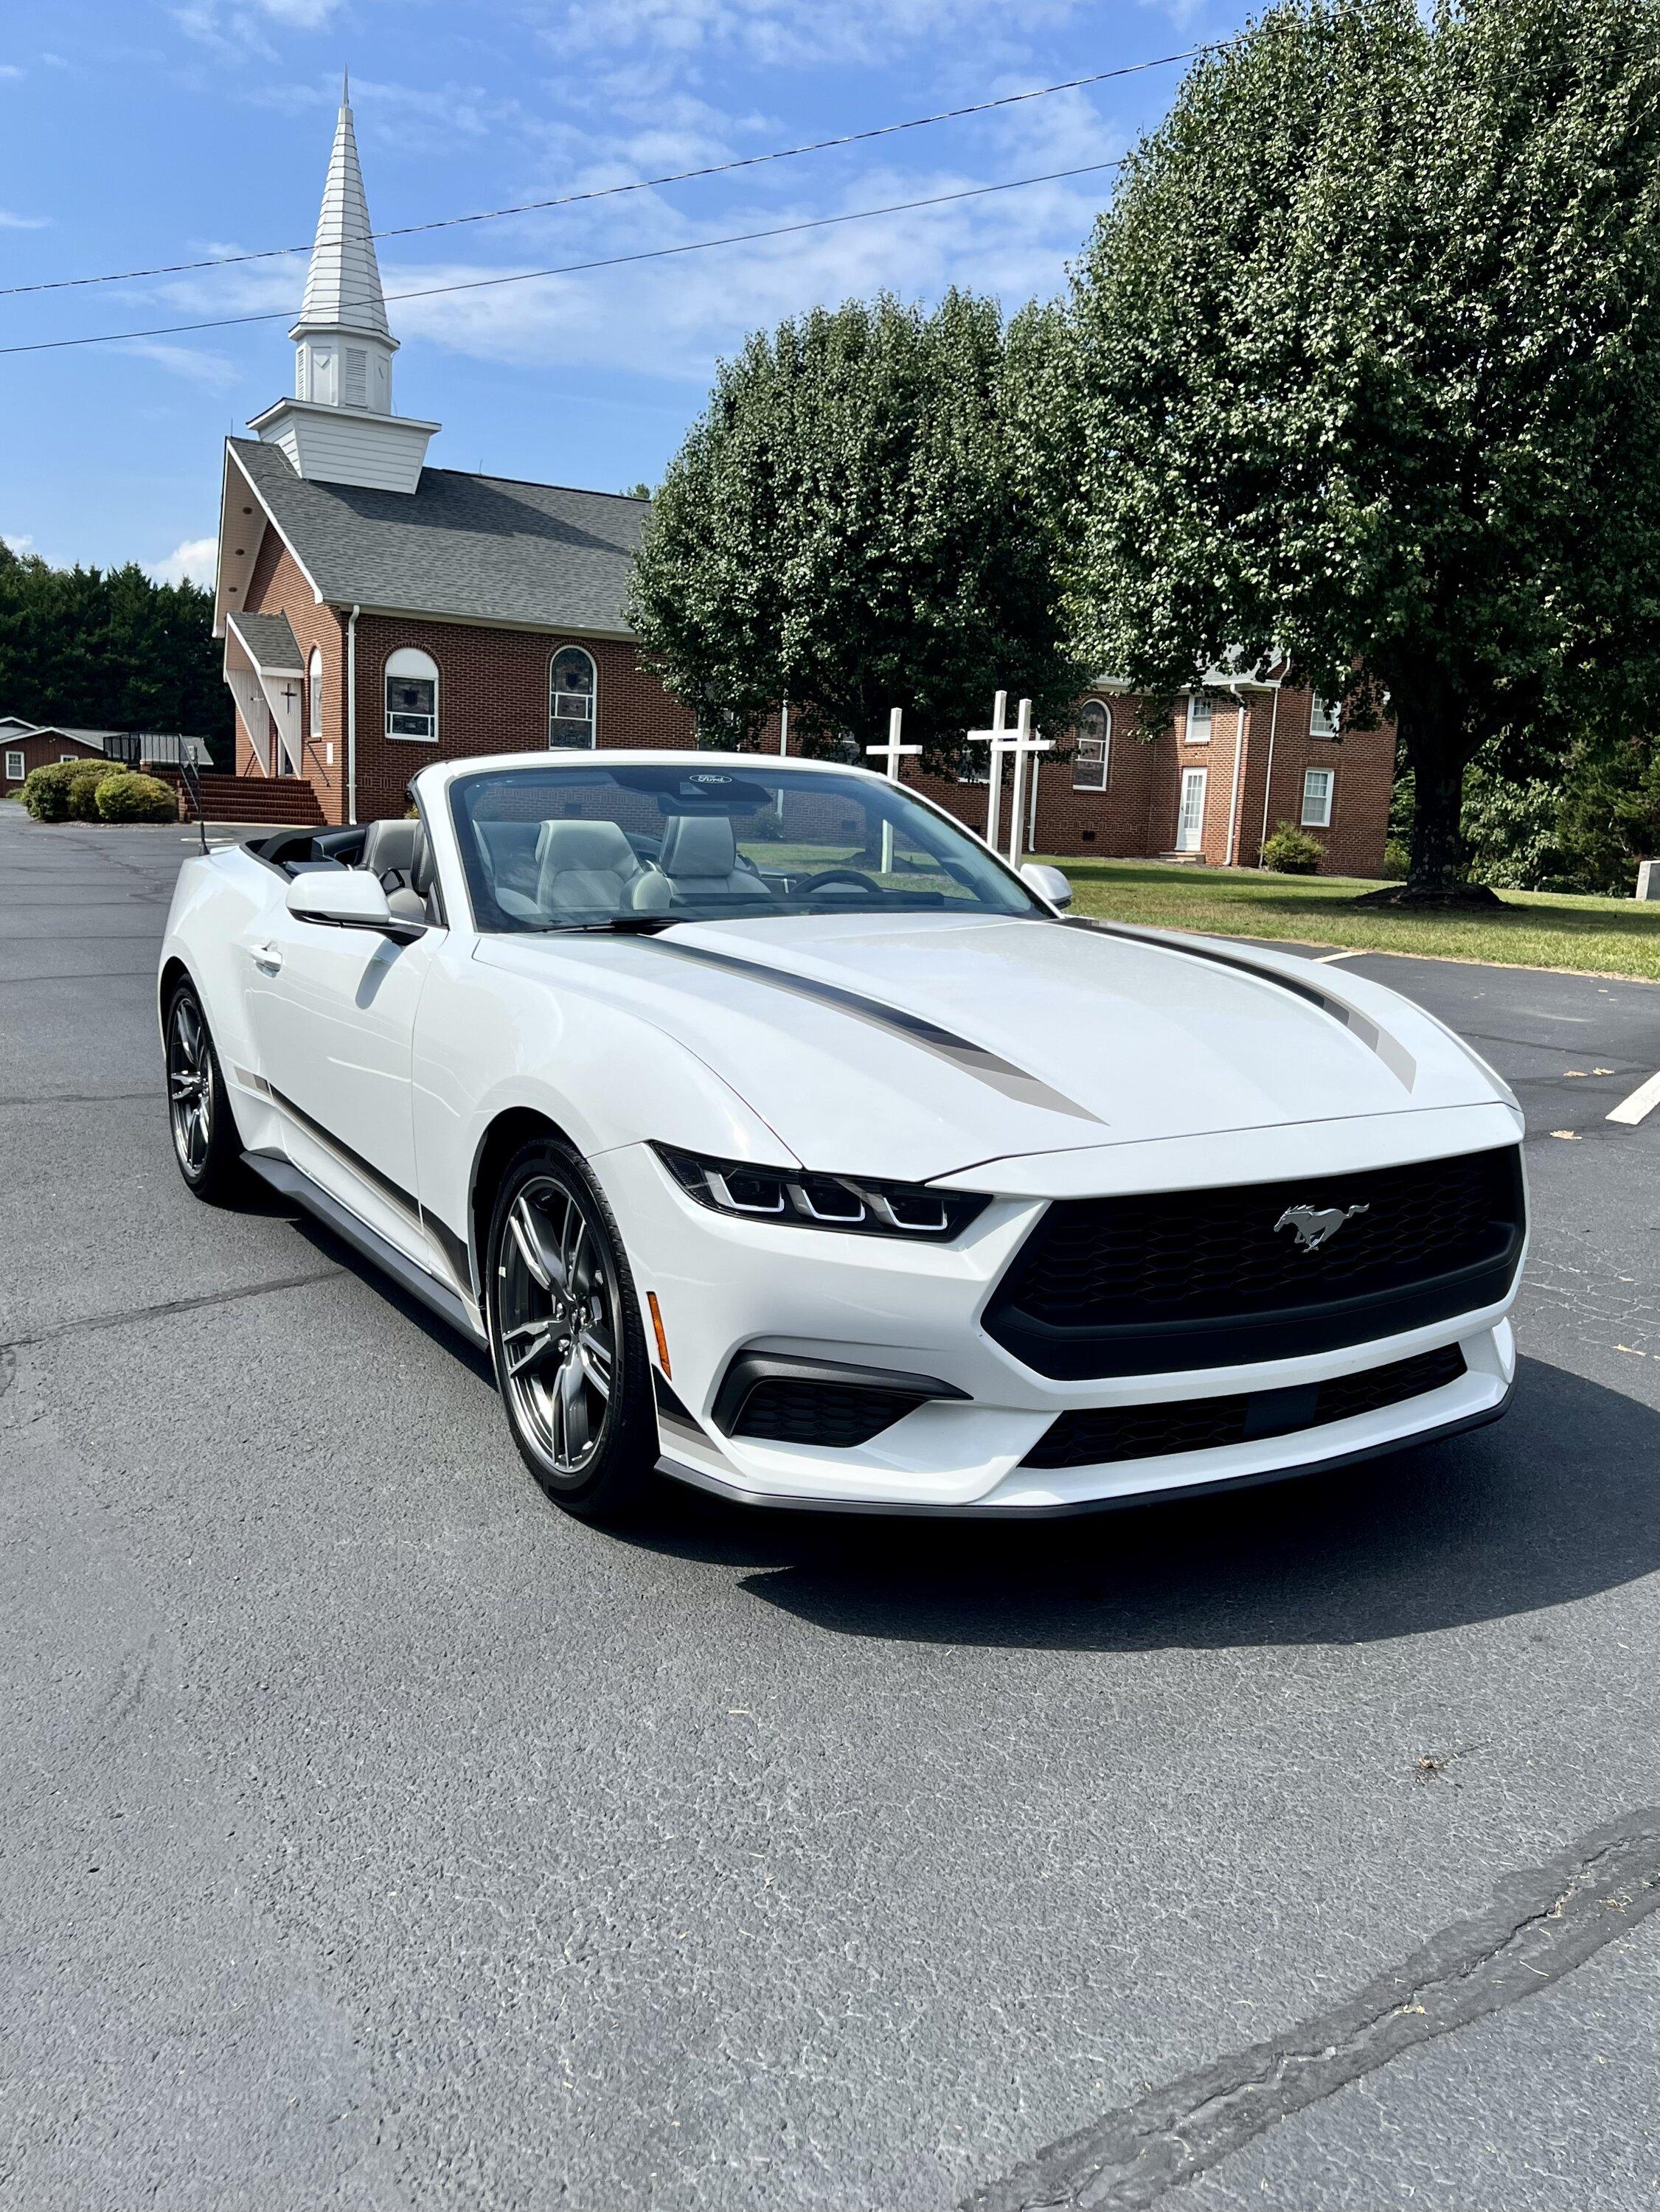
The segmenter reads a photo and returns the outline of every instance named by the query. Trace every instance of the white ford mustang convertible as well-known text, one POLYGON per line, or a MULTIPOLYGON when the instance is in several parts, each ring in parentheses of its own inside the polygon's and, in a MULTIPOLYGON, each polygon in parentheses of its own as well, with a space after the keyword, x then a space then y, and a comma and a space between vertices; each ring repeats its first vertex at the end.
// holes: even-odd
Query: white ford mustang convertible
POLYGON ((489 757, 423 768, 409 818, 224 847, 182 867, 160 964, 160 1006, 174 1148, 191 1189, 222 1202, 252 1170, 490 1351, 513 1438, 538 1480, 562 1506, 595 1517, 626 1512, 655 1471, 754 1503, 1006 1516, 1053 1513, 1336 1467, 1495 1418, 1513 1385, 1512 1304, 1526 1237, 1521 1111, 1499 1076, 1428 1013, 1373 983, 1287 956, 1064 917, 1067 884, 1054 870, 1011 871, 939 808, 863 770, 750 757, 622 751, 489 757))

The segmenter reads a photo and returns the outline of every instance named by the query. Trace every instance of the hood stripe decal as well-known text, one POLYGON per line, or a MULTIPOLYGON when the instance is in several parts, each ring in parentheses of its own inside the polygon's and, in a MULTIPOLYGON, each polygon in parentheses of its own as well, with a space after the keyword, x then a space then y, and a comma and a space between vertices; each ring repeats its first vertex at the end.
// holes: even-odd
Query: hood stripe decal
POLYGON ((1243 957, 1193 944, 1177 943, 1149 931, 1081 916, 1071 918, 1069 926, 1087 929, 1240 971, 1303 998, 1348 1029, 1359 1042, 1376 1054, 1408 1091, 1415 1085, 1416 1062, 1402 1045, 1372 1020, 1335 994, 1264 966, 1243 957))
POLYGON ((1104 1127, 1098 1116, 994 1053, 903 1009, 893 1007, 842 986, 715 951, 656 936, 648 940, 656 949, 828 1006, 891 1034, 897 1034, 1018 1103, 1104 1127))

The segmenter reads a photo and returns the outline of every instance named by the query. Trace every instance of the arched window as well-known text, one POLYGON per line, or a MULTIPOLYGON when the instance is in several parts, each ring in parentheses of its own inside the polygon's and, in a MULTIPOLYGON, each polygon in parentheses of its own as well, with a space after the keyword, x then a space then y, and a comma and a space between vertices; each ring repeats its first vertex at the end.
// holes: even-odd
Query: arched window
POLYGON ((1112 719, 1109 707, 1100 699, 1088 699, 1079 712, 1073 732, 1073 787, 1077 790, 1104 791, 1107 786, 1112 719))
POLYGON ((435 742, 438 735, 438 667, 430 656, 418 649, 405 647, 391 653, 385 666, 386 728, 387 737, 435 742))
POLYGON ((550 663, 550 688, 549 746, 556 749, 588 749, 596 744, 596 671, 591 654, 580 647, 566 646, 555 652, 550 663))
POLYGON ((308 706, 308 735, 313 741, 320 741, 323 732, 323 663, 319 647, 313 647, 309 657, 307 689, 308 706))

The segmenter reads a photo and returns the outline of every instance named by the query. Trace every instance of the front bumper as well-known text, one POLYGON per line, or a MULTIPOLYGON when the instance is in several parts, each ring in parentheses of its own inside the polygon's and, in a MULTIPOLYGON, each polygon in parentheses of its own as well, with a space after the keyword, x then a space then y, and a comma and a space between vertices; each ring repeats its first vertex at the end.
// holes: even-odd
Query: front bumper
MULTIPOLYGON (((1508 1411, 1514 1388, 1513 1379, 1497 1402, 1486 1408, 1384 1440, 1304 1461, 1206 1477, 1195 1473, 1178 1481, 1144 1483, 1128 1491, 1097 1490, 1087 1496, 1025 1499, 1012 1494, 1000 1503, 996 1497, 956 1506, 816 1498, 760 1491, 727 1481, 665 1449, 658 1462, 661 1473, 737 1504, 788 1510, 995 1520, 1038 1520, 1109 1511, 1156 1501, 1161 1496, 1201 1497, 1338 1471, 1378 1459, 1402 1449, 1443 1441, 1494 1421, 1508 1411)), ((1169 1462, 1146 1462, 1148 1468, 1169 1462)))
MULTIPOLYGON (((1261 1481, 1347 1463, 1497 1418, 1507 1407, 1516 1365, 1507 1312, 1516 1291, 1490 1308, 1397 1335, 1295 1358, 1189 1371, 1066 1381, 1037 1375, 986 1334, 981 1318, 997 1284, 1048 1199, 1000 1195, 953 1244, 939 1246, 730 1219, 695 1204, 674 1182, 649 1146, 632 1145, 591 1161, 620 1220, 640 1295, 655 1295, 670 1353, 672 1389, 659 1393, 664 1470, 742 1501, 803 1507, 1019 1516, 1081 1510, 1161 1494, 1261 1481), (1466 1370, 1452 1382, 1376 1412, 1251 1442, 1091 1467, 1035 1468, 1022 1463, 1059 1414, 1069 1409, 1156 1405, 1323 1383, 1456 1343, 1466 1370), (933 1376, 963 1395, 922 1402, 865 1443, 845 1449, 730 1436, 715 1418, 716 1400, 733 1358, 744 1352, 933 1376)), ((1254 1171, 1237 1144, 1229 1165, 1241 1181, 1254 1171)))

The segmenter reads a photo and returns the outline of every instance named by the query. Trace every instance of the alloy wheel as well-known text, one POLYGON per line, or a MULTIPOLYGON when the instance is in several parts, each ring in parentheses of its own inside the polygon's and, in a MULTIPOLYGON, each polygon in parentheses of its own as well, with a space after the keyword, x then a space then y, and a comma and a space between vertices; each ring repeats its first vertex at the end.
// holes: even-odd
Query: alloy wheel
POLYGON ((619 1302, 610 1257, 573 1192, 550 1176, 527 1180, 513 1200, 500 1237, 496 1292, 502 1388, 508 1393, 519 1425, 557 1481, 574 1482, 587 1472, 599 1450, 615 1385, 619 1302))
POLYGON ((192 997, 183 993, 173 1003, 168 1025, 167 1066, 171 1125, 176 1151, 187 1177, 195 1182, 205 1172, 212 1139, 213 1093, 212 1073, 205 1024, 198 1007, 192 997))

